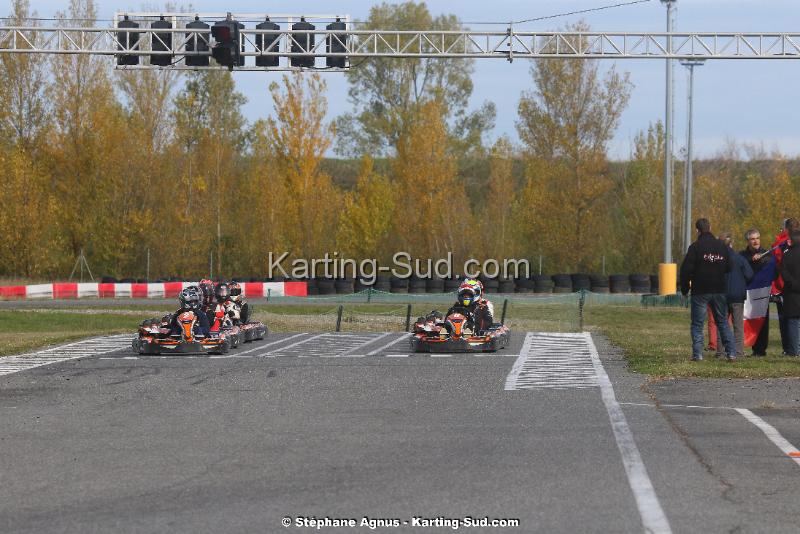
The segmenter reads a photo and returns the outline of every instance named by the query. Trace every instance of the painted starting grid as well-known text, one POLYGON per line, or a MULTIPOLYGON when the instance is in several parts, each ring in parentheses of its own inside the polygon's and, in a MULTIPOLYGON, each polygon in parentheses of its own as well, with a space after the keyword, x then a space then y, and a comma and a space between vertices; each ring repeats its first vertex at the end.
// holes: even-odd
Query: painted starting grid
POLYGON ((571 334, 567 333, 528 333, 517 360, 507 378, 505 390, 534 389, 577 389, 598 387, 598 379, 588 336, 582 333, 571 334))
POLYGON ((0 376, 11 374, 38 367, 79 358, 100 355, 118 351, 130 347, 132 337, 129 333, 88 339, 26 354, 0 358, 0 376))

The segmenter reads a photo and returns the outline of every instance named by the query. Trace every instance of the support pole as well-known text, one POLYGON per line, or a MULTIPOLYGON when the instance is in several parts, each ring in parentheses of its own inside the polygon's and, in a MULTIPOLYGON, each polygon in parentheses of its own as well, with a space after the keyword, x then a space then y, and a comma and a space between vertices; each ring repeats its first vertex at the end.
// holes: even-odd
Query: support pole
POLYGON ((504 299, 502 311, 501 319, 500 323, 503 324, 505 323, 506 311, 507 313, 508 298, 504 299))
MULTIPOLYGON (((669 266, 674 266, 672 255, 672 151, 672 114, 672 59, 666 59, 665 135, 664 170, 664 257, 663 262, 659 267, 660 275, 664 274, 669 275, 677 271, 669 266)), ((669 279, 659 276, 659 293, 663 295, 676 286, 676 280, 674 276, 669 279)), ((660 0, 667 7, 667 33, 672 33, 673 5, 677 0, 660 0)), ((672 37, 667 35, 667 53, 671 55, 673 48, 672 37)))
POLYGON ((343 309, 343 305, 339 305, 337 313, 336 330, 335 328, 336 333, 341 331, 341 324, 343 309))
POLYGON ((411 316, 412 306, 413 305, 409 304, 407 305, 406 314, 405 331, 408 332, 410 331, 411 322, 411 316))
POLYGON ((687 148, 685 180, 684 217, 684 225, 683 252, 685 253, 692 241, 692 215, 693 175, 693 82, 694 67, 704 65, 704 60, 685 60, 680 63, 688 68, 689 76, 687 101, 687 148))

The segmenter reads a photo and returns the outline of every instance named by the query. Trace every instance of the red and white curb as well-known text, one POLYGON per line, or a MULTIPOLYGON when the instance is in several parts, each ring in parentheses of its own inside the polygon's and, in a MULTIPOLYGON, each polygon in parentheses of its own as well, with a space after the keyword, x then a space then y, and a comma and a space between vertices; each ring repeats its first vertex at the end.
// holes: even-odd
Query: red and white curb
MULTIPOLYGON (((194 285, 198 282, 165 282, 163 283, 56 283, 10 286, 0 286, 0 298, 11 299, 65 299, 88 298, 169 298, 176 297, 183 288, 194 285)), ((253 298, 272 296, 278 297, 283 296, 307 297, 307 282, 297 281, 285 282, 245 282, 241 283, 244 295, 253 298)))

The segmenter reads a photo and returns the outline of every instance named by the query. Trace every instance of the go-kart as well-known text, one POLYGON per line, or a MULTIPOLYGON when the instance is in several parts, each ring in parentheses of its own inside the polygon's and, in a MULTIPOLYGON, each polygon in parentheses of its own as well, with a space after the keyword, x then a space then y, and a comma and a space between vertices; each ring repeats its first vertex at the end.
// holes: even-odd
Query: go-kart
POLYGON ((140 325, 137 336, 132 343, 133 350, 139 354, 145 355, 174 354, 226 354, 231 347, 231 341, 224 332, 213 333, 207 337, 198 332, 197 317, 194 312, 188 311, 180 314, 177 318, 180 333, 174 334, 169 327, 169 321, 150 319, 143 321, 140 325))
POLYGON ((484 330, 475 330, 474 321, 467 310, 463 313, 453 312, 443 319, 441 314, 434 312, 423 317, 418 318, 414 325, 411 341, 411 347, 414 352, 445 353, 494 352, 503 348, 508 345, 510 337, 510 331, 504 324, 494 323, 484 330))
POLYGON ((251 322, 243 323, 238 326, 243 337, 243 341, 248 342, 264 339, 268 332, 267 328, 261 321, 253 321, 251 322))

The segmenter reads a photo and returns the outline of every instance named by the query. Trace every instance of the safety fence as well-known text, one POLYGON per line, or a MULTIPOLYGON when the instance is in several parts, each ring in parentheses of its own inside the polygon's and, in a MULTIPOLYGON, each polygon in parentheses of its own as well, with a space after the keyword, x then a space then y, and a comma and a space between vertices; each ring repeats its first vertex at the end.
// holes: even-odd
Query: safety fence
MULTIPOLYGON (((253 305, 257 316, 278 331, 330 331, 353 332, 376 331, 408 331, 417 318, 435 310, 444 313, 455 301, 455 294, 399 294, 369 289, 355 294, 308 297, 274 296, 253 305)), ((532 331, 579 332, 585 330, 587 312, 602 309, 613 313, 613 309, 672 308, 686 307, 686 300, 679 296, 603 294, 583 290, 575 293, 543 295, 486 295, 493 302, 495 320, 503 322, 513 330, 532 331)))

